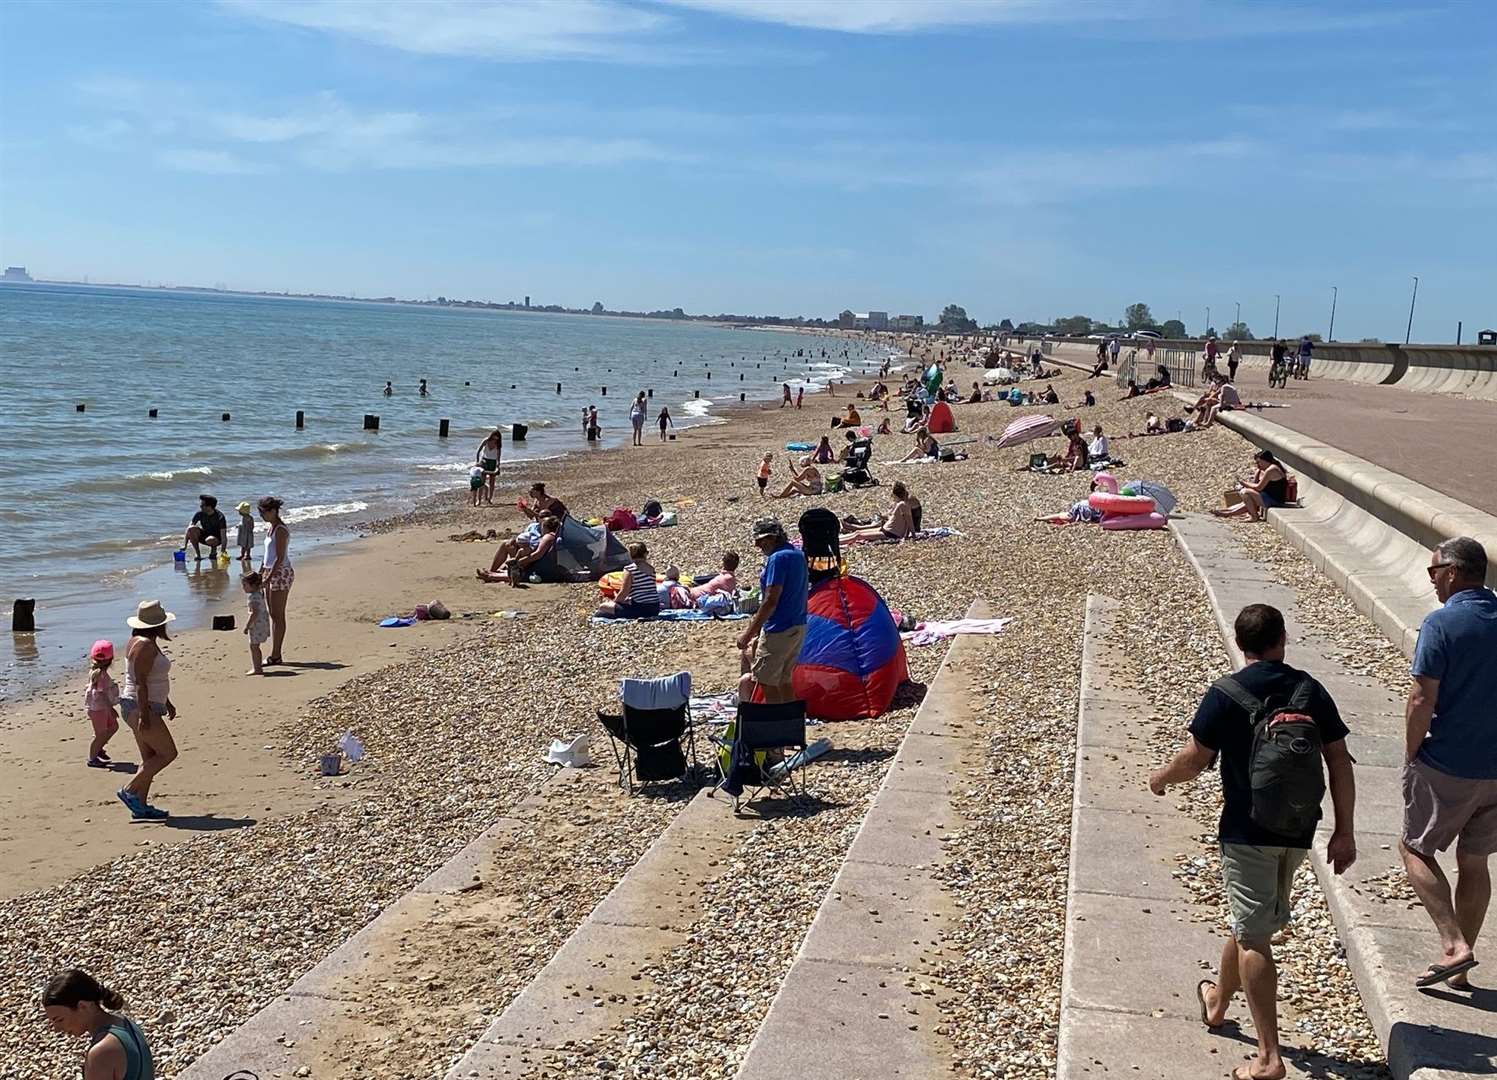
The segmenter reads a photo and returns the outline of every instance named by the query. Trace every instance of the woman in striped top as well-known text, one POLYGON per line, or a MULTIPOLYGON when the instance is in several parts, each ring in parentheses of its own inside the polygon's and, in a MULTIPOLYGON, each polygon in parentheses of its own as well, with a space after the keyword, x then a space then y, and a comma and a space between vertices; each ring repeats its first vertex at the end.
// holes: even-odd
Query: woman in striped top
POLYGON ((648 552, 645 544, 637 542, 629 545, 628 550, 632 560, 625 568, 624 576, 615 600, 603 602, 595 613, 597 617, 608 618, 637 619, 658 616, 661 610, 655 570, 647 560, 648 552))

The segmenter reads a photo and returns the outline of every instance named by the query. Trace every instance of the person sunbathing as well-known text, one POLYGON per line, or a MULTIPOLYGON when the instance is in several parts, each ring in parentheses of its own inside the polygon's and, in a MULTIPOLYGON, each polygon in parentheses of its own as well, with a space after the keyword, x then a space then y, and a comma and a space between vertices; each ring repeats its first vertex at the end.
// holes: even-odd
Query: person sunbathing
POLYGON ((1091 462, 1088 447, 1078 428, 1070 432, 1068 447, 1065 456, 1050 465, 1046 471, 1053 473, 1063 473, 1077 471, 1087 468, 1091 462))
POLYGON ((940 448, 938 441, 932 436, 927 428, 921 427, 915 433, 914 448, 900 461, 905 462, 917 461, 928 458, 939 460, 940 448))
POLYGON ((732 551, 726 551, 722 558, 720 571, 708 580, 690 587, 690 594, 693 601, 703 597, 724 593, 731 594, 737 591, 738 586, 736 571, 740 563, 739 553, 732 551))
POLYGON ((556 516, 546 516, 540 520, 538 538, 532 531, 535 527, 528 527, 513 539, 500 546, 489 569, 477 569, 478 579, 488 582, 505 582, 517 586, 528 577, 530 567, 550 553, 558 541, 561 522, 556 516))
POLYGON ((840 534, 839 541, 843 545, 882 540, 901 540, 909 538, 916 533, 915 508, 911 504, 913 498, 903 482, 895 482, 890 489, 895 501, 888 518, 882 518, 873 526, 853 529, 840 534))
POLYGON ((770 496, 776 498, 785 498, 799 496, 810 496, 822 494, 824 485, 822 475, 808 457, 801 464, 801 468, 797 471, 793 461, 791 465, 792 477, 783 490, 770 496))

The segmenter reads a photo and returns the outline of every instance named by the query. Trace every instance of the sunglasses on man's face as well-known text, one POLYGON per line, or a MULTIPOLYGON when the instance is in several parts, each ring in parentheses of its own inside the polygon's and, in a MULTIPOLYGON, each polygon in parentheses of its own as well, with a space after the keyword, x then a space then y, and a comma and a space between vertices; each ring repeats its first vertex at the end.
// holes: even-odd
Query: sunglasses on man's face
POLYGON ((1431 581, 1434 581, 1438 570, 1449 567, 1454 564, 1447 562, 1431 564, 1426 570, 1431 581))

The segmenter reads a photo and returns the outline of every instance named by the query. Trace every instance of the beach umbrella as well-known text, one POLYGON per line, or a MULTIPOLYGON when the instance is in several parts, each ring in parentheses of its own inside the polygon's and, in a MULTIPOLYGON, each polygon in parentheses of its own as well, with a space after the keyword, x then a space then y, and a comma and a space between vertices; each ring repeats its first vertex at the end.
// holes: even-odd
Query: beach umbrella
POLYGON ((1136 494, 1153 499, 1158 512, 1166 517, 1173 512, 1178 503, 1178 499, 1170 489, 1164 485, 1154 481, 1147 480, 1133 481, 1128 487, 1133 488, 1136 494))
POLYGON ((1052 417, 1044 415, 1031 415, 1019 419, 1008 425, 996 444, 999 448, 1015 446, 1053 434, 1059 427, 1059 422, 1052 417))

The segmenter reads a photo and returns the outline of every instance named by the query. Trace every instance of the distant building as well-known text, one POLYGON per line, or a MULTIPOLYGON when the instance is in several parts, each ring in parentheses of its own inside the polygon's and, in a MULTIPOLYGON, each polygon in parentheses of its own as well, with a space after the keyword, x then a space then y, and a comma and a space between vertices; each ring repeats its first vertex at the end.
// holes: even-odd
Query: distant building
POLYGON ((6 267, 0 280, 15 282, 33 282, 34 279, 29 275, 25 267, 21 266, 6 267))
POLYGON ((844 310, 837 316, 837 325, 843 329, 854 329, 856 316, 851 310, 844 310))
POLYGON ((869 329, 874 330, 884 330, 888 329, 889 323, 889 316, 887 312, 883 311, 869 311, 868 316, 869 329))
POLYGON ((923 328, 923 315, 899 315, 891 318, 888 324, 890 330, 909 332, 917 331, 923 328))
POLYGON ((524 307, 528 309, 531 305, 531 299, 529 295, 526 295, 524 299, 524 307))

